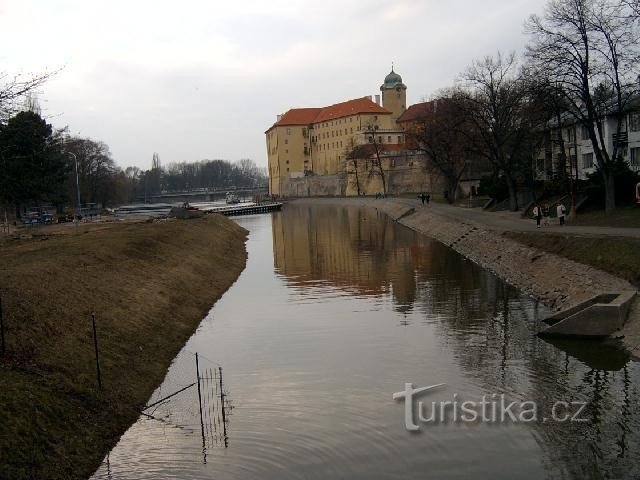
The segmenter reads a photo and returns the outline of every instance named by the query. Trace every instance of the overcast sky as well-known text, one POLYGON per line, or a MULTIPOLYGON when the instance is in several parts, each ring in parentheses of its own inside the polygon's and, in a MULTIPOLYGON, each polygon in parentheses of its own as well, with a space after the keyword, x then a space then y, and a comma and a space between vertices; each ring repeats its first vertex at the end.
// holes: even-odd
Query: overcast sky
POLYGON ((321 106, 376 93, 393 61, 407 88, 408 104, 414 103, 453 83, 457 75, 475 58, 501 51, 521 50, 526 40, 521 28, 526 17, 543 9, 545 0, 335 0, 293 1, 269 0, 222 2, 213 0, 153 1, 131 0, 0 0, 0 71, 14 73, 64 69, 39 92, 43 112, 56 127, 69 126, 70 132, 108 143, 118 165, 150 168, 153 152, 158 152, 162 163, 220 158, 232 160, 249 157, 266 166, 264 131, 275 121, 276 115, 292 107, 321 106))

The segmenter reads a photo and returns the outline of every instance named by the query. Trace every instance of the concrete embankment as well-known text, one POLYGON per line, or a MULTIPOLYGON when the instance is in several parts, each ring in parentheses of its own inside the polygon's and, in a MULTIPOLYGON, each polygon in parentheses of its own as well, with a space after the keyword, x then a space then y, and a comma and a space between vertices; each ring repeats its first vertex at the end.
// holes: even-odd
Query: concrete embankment
MULTIPOLYGON (((334 199, 327 202, 337 201, 346 204, 357 204, 372 207, 411 229, 440 241, 507 282, 542 302, 552 310, 557 311, 586 301, 599 294, 614 291, 636 291, 635 287, 625 280, 587 265, 527 246, 496 231, 474 222, 451 218, 434 212, 431 208, 406 199, 334 199)), ((637 300, 631 309, 627 323, 621 335, 625 346, 636 358, 640 357, 640 307, 637 300)))
POLYGON ((136 223, 90 224, 68 229, 66 234, 53 230, 42 229, 30 238, 0 239, 0 290, 5 318, 7 354, 0 357, 0 479, 82 479, 91 475, 122 433, 138 418, 141 408, 163 379, 169 365, 214 303, 233 283, 244 268, 246 260, 245 240, 247 232, 235 223, 218 214, 199 219, 136 223), (92 311, 96 314, 102 387, 98 390, 91 320, 92 311))

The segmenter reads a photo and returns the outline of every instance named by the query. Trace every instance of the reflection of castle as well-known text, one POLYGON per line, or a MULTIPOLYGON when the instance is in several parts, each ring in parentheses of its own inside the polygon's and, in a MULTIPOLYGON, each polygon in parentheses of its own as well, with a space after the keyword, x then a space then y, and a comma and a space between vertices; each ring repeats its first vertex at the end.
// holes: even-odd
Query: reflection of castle
POLYGON ((275 268, 290 282, 297 285, 322 284, 333 286, 362 295, 371 295, 392 292, 395 306, 411 306, 415 300, 416 282, 416 265, 429 266, 433 243, 418 244, 414 232, 395 227, 385 216, 379 217, 375 210, 324 206, 322 208, 289 204, 282 213, 274 215, 272 223, 275 268))

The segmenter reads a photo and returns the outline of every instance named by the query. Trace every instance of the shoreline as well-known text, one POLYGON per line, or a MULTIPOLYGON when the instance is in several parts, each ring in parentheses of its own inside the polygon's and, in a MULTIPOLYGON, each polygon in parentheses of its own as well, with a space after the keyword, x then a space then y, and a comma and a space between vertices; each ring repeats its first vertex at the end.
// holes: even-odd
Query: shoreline
POLYGON ((91 476, 122 435, 139 417, 141 408, 163 379, 169 365, 215 303, 237 279, 246 266, 246 230, 227 218, 210 214, 200 219, 116 223, 59 234, 42 230, 32 237, 8 240, 0 245, 0 262, 4 271, 0 280, 8 353, 0 359, 0 424, 0 479, 44 478, 49 479, 82 479, 91 476), (98 389, 91 319, 92 312, 96 313, 102 389, 98 389))
MULTIPOLYGON (((503 280, 542 302, 554 312, 582 302, 599 293, 614 290, 638 290, 625 280, 587 265, 528 246, 495 230, 471 221, 450 218, 434 212, 427 206, 417 205, 410 200, 399 198, 374 199, 370 198, 316 198, 294 200, 298 202, 329 202, 344 205, 359 205, 373 208, 385 214, 395 221, 418 233, 439 241, 480 266, 490 271, 503 280)), ((623 329, 609 337, 621 340, 621 346, 636 360, 640 360, 640 301, 635 300, 623 329)))

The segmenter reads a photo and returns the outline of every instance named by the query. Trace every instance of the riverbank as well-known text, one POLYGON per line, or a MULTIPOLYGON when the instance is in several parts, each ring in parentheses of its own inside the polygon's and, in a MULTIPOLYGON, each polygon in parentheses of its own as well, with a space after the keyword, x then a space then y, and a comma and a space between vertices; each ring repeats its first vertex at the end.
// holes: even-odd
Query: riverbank
POLYGON ((53 235, 42 232, 30 238, 6 240, 0 245, 0 289, 5 317, 7 355, 0 362, 0 479, 78 479, 90 476, 120 436, 139 415, 141 408, 162 379, 171 362, 214 303, 236 280, 246 264, 245 242, 247 231, 218 214, 196 220, 110 224, 84 231, 53 235), (90 316, 93 311, 96 315, 103 389, 97 389, 94 349, 90 316))
MULTIPOLYGON (((637 290, 628 281, 588 265, 525 244, 513 238, 506 231, 491 228, 473 221, 436 213, 433 209, 409 199, 391 199, 338 198, 332 199, 302 199, 297 202, 337 202, 343 204, 357 204, 374 208, 413 230, 436 239, 486 269, 494 273, 505 281, 537 299, 553 310, 558 310, 584 301, 601 292, 621 290, 637 290)), ((640 308, 632 308, 625 330, 620 335, 625 348, 636 358, 640 358, 640 308)))

